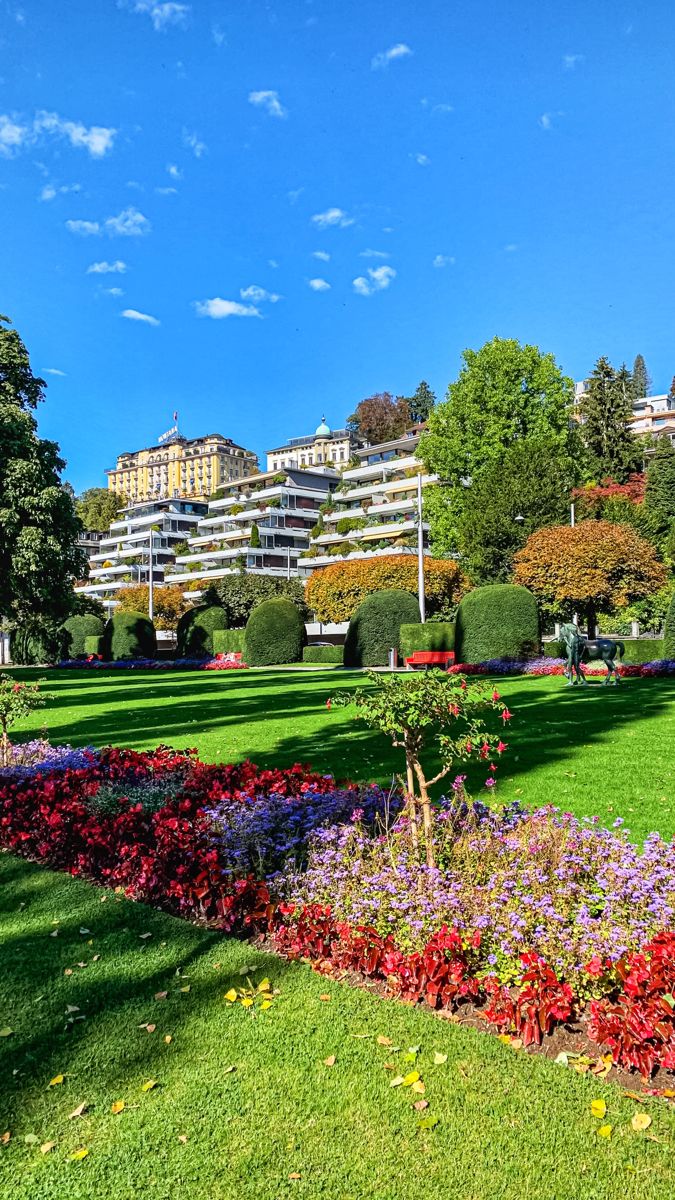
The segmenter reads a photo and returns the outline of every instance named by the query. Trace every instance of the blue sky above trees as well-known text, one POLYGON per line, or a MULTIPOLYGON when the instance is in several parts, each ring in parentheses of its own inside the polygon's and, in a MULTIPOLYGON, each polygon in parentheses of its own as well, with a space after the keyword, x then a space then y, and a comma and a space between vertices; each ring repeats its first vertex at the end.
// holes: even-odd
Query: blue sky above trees
POLYGON ((666 390, 673 374, 673 244, 672 168, 675 134, 671 80, 675 30, 667 1, 548 4, 478 0, 471 5, 302 0, 166 3, 159 0, 73 0, 61 7, 32 0, 0 0, 0 225, 3 231, 1 309, 13 318, 50 388, 40 419, 41 434, 60 440, 76 488, 98 483, 118 452, 148 443, 169 424, 175 408, 187 435, 219 430, 258 450, 315 427, 322 415, 338 426, 365 395, 380 389, 409 394, 425 376, 440 396, 459 367, 461 350, 497 335, 535 342, 555 354, 567 374, 581 378, 603 352, 616 362, 644 353, 656 390, 666 390))

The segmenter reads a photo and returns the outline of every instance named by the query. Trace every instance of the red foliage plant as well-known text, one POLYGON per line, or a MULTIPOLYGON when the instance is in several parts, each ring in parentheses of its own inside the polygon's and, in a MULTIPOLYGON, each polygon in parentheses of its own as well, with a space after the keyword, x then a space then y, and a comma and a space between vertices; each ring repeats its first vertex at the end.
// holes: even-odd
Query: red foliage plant
POLYGON ((573 489, 571 494, 573 499, 583 501, 585 507, 592 511, 608 500, 626 500, 637 505, 644 501, 646 488, 646 473, 632 473, 625 484, 618 484, 609 478, 602 480, 600 484, 581 487, 573 489))
POLYGON ((610 1048, 615 1063, 638 1070, 647 1079, 656 1066, 675 1070, 675 933, 665 932, 658 935, 639 952, 628 955, 616 964, 616 971, 622 988, 613 999, 604 998, 592 1001, 588 1033, 593 1040, 610 1048))

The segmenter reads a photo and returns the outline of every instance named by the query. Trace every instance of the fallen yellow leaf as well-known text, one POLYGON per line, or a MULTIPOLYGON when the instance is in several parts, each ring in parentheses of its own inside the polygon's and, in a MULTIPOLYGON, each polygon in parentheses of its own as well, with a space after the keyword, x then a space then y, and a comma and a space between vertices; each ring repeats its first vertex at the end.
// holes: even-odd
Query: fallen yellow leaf
POLYGON ((411 1087, 411 1091, 421 1095, 425 1094, 425 1086, 424 1082, 420 1079, 412 1083, 411 1087))
POLYGON ((56 1144, 54 1141, 47 1141, 40 1146, 40 1150, 42 1154, 46 1154, 50 1152, 54 1148, 56 1144))
POLYGON ((4 1145, 8 1144, 11 1138, 11 1134, 8 1130, 0 1136, 0 1144, 4 1145))
POLYGON ((59 1085, 63 1083, 65 1078, 63 1074, 58 1074, 50 1080, 49 1086, 51 1087, 59 1085))
POLYGON ((320 994, 319 999, 320 1001, 325 1002, 329 1002, 331 998, 330 994, 323 993, 325 994, 320 994))
POLYGON ((323 1060, 324 1064, 328 1067, 334 1067, 336 1060, 336 1055, 331 1055, 323 1060))
POLYGON ((632 1128, 638 1132, 646 1130, 652 1124, 652 1119, 650 1115, 644 1112, 638 1112, 633 1115, 631 1122, 632 1128))
POLYGON ((182 1144, 186 1144, 188 1140, 187 1135, 183 1134, 179 1135, 178 1134, 178 1139, 182 1144))
POLYGON ((271 984, 269 978, 264 978, 258 985, 257 991, 259 992, 271 991, 271 984))
POLYGON ((401 1074, 392 1079, 390 1083, 390 1087, 397 1087, 403 1085, 404 1081, 404 1078, 401 1074))
POLYGON ((233 1003, 237 1000, 237 994, 236 989, 232 988, 224 994, 224 998, 230 1002, 233 1003))
POLYGON ((264 999, 259 1008, 264 1011, 268 1009, 273 1005, 273 1001, 269 999, 264 999))
POLYGON ((165 1035, 164 1040, 164 1041, 167 1045, 171 1043, 172 1041, 172 1035, 165 1035))
POLYGON ((388 1047, 392 1046, 392 1039, 386 1036, 378 1035, 376 1039, 377 1044, 388 1047))
POLYGON ((242 1007, 251 1007, 254 1003, 252 998, 248 996, 244 996, 241 1000, 242 1007))
POLYGON ((7 1026, 0 1029, 0 1037, 8 1037, 13 1034, 13 1030, 7 1026))
POLYGON ((607 1109, 606 1102, 602 1099, 596 1099, 591 1102, 591 1112, 592 1116, 598 1119, 602 1119, 605 1117, 607 1109))
POLYGON ((82 1116, 88 1107, 87 1102, 83 1102, 74 1110, 68 1114, 69 1119, 77 1118, 82 1116))
POLYGON ((604 1124, 598 1128, 597 1132, 598 1136, 607 1139, 611 1139, 612 1129, 613 1128, 611 1124, 604 1124))
POLYGON ((79 1161, 83 1159, 87 1156, 89 1152, 88 1148, 83 1147, 78 1149, 72 1153, 68 1157, 70 1161, 79 1161))
POLYGON ((180 991, 183 993, 189 993, 191 989, 191 985, 187 985, 182 987, 181 986, 180 991))
POLYGON ((125 1106, 125 1100, 119 1100, 112 1103, 111 1108, 111 1112, 116 1115, 120 1113, 124 1110, 125 1106))
POLYGON ((449 1055, 438 1052, 434 1052, 434 1056, 433 1060, 435 1065, 441 1065, 446 1063, 449 1055))
POLYGON ((147 1092, 151 1090, 156 1087, 157 1081, 151 1078, 142 1085, 140 1090, 143 1092, 147 1092))
POLYGON ((403 1086, 408 1087, 415 1083, 419 1081, 420 1076, 418 1071, 412 1071, 407 1074, 403 1079, 403 1086))

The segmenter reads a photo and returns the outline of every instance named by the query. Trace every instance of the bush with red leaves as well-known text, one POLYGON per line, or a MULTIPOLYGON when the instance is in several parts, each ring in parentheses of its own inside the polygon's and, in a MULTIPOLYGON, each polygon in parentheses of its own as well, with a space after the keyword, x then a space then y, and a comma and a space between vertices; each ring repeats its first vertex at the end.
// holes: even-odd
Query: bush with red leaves
POLYGON ((657 1066, 675 1071, 675 933, 665 932, 658 935, 638 953, 630 954, 616 964, 616 971, 622 987, 612 998, 591 1001, 589 1033, 592 1039, 610 1048, 615 1064, 639 1070, 644 1078, 648 1078, 657 1066))

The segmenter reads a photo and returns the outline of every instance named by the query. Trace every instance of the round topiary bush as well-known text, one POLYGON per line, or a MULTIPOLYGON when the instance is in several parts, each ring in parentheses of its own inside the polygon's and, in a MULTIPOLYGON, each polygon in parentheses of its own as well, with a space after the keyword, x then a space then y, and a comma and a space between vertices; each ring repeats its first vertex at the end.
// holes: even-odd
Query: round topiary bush
POLYGON ((368 595, 359 606, 350 621, 344 648, 344 666, 351 667, 384 666, 388 664, 390 648, 395 648, 398 654, 400 647, 400 626, 420 622, 420 613, 418 600, 408 592, 400 589, 386 589, 368 595))
POLYGON ((177 628, 177 658, 209 657, 214 654, 213 634, 217 630, 224 630, 228 628, 227 615, 223 607, 216 605, 203 605, 192 608, 180 618, 177 628))
POLYGON ((248 620, 245 633, 246 657, 248 664, 252 666, 270 666, 300 661, 306 638, 304 620, 296 605, 286 598, 279 597, 264 601, 254 608, 248 620))
POLYGON ((139 612, 129 611, 117 611, 106 624, 104 632, 104 652, 105 658, 113 661, 137 658, 153 658, 156 652, 156 637, 154 625, 147 616, 139 612))
POLYGON ((523 586, 508 584, 496 584, 475 589, 467 594, 461 602, 457 613, 455 633, 456 662, 478 663, 497 658, 521 660, 539 653, 540 641, 539 617, 537 603, 533 594, 523 586))
POLYGON ((64 632, 64 653, 69 658, 76 658, 86 654, 85 641, 86 637, 93 637, 102 635, 104 630, 104 622, 94 614, 83 614, 70 617, 63 624, 62 628, 64 632))
POLYGON ((665 621, 663 645, 663 658, 669 660, 675 660, 675 593, 671 600, 665 621))

